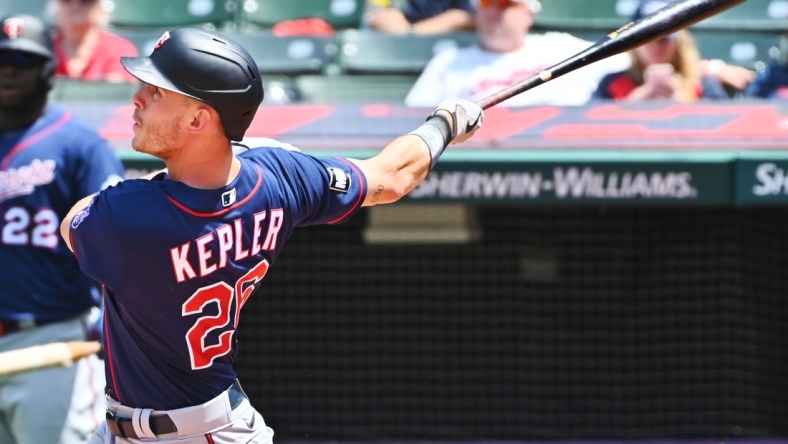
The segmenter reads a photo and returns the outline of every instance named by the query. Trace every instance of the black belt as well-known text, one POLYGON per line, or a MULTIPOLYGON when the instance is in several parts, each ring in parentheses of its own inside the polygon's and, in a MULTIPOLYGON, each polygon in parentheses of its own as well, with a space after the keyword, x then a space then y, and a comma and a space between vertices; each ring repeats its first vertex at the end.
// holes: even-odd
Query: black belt
POLYGON ((28 329, 53 323, 62 321, 65 319, 36 320, 29 319, 27 320, 0 320, 0 336, 2 336, 22 330, 28 329))
MULTIPOLYGON (((114 436, 124 438, 141 439, 137 434, 130 418, 121 418, 107 410, 106 416, 106 420, 109 430, 114 436)), ((156 436, 169 433, 177 432, 177 428, 175 424, 168 414, 163 414, 155 413, 149 417, 149 427, 156 436)), ((228 395, 231 407, 231 409, 235 409, 243 400, 247 398, 241 387, 237 379, 228 390, 228 395)))

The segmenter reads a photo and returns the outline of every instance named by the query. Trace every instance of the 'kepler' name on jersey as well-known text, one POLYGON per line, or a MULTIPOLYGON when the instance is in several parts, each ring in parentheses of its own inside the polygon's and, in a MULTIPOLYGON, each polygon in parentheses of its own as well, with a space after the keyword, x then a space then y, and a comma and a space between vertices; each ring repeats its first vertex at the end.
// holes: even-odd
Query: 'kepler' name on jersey
POLYGON ((272 251, 276 246, 277 237, 282 226, 284 218, 284 211, 280 208, 253 214, 252 223, 252 235, 250 244, 244 244, 245 223, 250 223, 240 218, 235 219, 231 224, 225 224, 198 238, 170 249, 170 256, 174 274, 178 283, 194 278, 206 276, 228 266, 228 258, 235 262, 264 251, 272 251), (267 230, 263 236, 263 228, 267 223, 267 230), (218 251, 218 257, 214 257, 214 251, 218 251))

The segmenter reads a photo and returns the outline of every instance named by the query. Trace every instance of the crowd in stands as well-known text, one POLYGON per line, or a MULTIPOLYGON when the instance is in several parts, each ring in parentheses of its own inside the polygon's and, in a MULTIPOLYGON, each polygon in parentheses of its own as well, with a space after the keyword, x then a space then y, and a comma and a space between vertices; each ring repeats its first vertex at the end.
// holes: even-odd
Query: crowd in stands
MULTIPOLYGON (((531 29, 540 4, 533 0, 482 0, 478 4, 475 16, 475 28, 480 46, 461 48, 451 48, 437 54, 429 63, 404 100, 408 106, 430 106, 446 96, 455 96, 477 100, 492 94, 517 81, 534 75, 589 46, 589 42, 564 32, 531 33, 531 29)), ((610 69, 623 69, 627 64, 626 58, 616 56, 601 63, 596 63, 558 78, 525 93, 517 95, 501 104, 510 106, 547 105, 582 105, 588 101, 599 79, 610 69)))
MULTIPOLYGON (((474 35, 476 44, 470 46, 448 45, 424 63, 423 71, 413 78, 412 87, 403 98, 405 105, 432 107, 445 96, 479 99, 515 82, 533 75, 590 46, 593 41, 568 29, 546 29, 539 26, 540 1, 536 0, 346 0, 330 2, 333 9, 349 9, 348 4, 363 5, 355 28, 363 32, 390 34, 393 38, 407 36, 474 35)), ((692 101, 701 99, 784 98, 786 79, 785 56, 764 63, 757 69, 705 57, 692 32, 685 29, 644 45, 629 52, 603 60, 503 102, 507 106, 552 105, 581 105, 593 100, 663 100, 692 101)), ((57 77, 103 82, 134 81, 119 65, 119 56, 133 56, 145 50, 114 30, 107 0, 49 0, 48 16, 56 32, 57 77)), ((269 28, 277 37, 306 35, 333 38, 349 28, 335 28, 323 10, 280 21, 269 28)), ((669 0, 641 0, 632 19, 648 14, 668 4, 669 0)), ((260 1, 260 8, 278 4, 260 1)), ((246 29, 235 25, 234 31, 246 29)))

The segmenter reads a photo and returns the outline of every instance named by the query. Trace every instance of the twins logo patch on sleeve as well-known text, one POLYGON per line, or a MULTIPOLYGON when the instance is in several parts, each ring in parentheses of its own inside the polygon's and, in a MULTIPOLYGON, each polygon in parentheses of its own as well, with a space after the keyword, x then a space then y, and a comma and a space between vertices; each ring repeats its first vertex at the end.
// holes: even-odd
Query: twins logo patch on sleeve
POLYGON ((72 219, 71 224, 71 229, 76 229, 81 223, 89 214, 92 206, 95 200, 95 195, 90 201, 87 206, 86 206, 75 214, 72 219))
POLYGON ((350 175, 346 172, 339 168, 333 167, 326 168, 330 175, 330 189, 339 192, 347 193, 350 188, 351 184, 351 179, 350 175))

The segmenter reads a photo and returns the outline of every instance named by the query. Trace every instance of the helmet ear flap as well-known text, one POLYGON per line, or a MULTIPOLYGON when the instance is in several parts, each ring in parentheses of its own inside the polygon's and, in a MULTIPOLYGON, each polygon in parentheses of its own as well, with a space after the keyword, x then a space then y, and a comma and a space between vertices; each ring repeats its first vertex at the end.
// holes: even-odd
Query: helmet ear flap
POLYGON ((53 87, 55 73, 57 62, 53 57, 47 60, 42 68, 40 75, 42 84, 49 90, 53 87))

